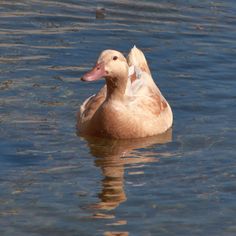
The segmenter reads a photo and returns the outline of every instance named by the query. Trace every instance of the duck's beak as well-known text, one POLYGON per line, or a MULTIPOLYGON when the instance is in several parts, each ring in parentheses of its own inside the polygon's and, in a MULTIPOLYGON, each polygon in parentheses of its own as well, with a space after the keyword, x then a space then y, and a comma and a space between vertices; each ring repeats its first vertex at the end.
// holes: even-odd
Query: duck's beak
POLYGON ((81 79, 83 81, 95 81, 101 78, 106 75, 104 63, 101 62, 101 63, 96 64, 94 68, 82 76, 81 79))

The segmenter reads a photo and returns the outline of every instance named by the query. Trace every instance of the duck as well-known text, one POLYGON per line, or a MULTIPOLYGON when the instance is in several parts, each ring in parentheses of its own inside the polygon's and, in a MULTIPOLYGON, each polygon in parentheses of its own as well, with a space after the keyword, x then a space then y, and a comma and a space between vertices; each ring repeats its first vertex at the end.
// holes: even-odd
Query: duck
POLYGON ((77 118, 77 130, 79 135, 84 136, 90 136, 115 139, 126 139, 143 138, 158 135, 164 133, 173 126, 173 115, 172 110, 169 104, 154 81, 151 74, 148 64, 143 52, 135 46, 130 51, 127 58, 119 51, 109 49, 102 51, 96 62, 95 66, 81 77, 81 81, 89 82, 96 81, 104 78, 106 83, 97 93, 87 98, 80 107, 77 118))

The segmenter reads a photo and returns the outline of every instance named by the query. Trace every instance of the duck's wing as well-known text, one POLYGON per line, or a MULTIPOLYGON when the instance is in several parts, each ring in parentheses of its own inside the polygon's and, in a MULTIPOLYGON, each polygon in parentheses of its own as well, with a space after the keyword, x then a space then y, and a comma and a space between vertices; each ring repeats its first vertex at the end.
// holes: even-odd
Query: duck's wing
POLYGON ((91 96, 84 101, 80 108, 78 115, 79 122, 80 124, 90 120, 94 114, 104 101, 106 97, 107 90, 106 85, 102 87, 98 93, 91 96))
POLYGON ((131 85, 129 87, 131 88, 128 90, 131 90, 133 95, 143 95, 141 94, 148 96, 150 90, 155 91, 156 91, 156 93, 160 94, 160 91, 155 83, 153 79, 146 59, 143 52, 135 46, 130 50, 130 51, 127 57, 127 61, 129 65, 129 75, 130 79, 129 81, 131 85))
POLYGON ((131 72, 131 88, 133 96, 133 103, 135 103, 134 107, 138 107, 143 111, 147 110, 154 114, 158 116, 159 115, 166 110, 170 110, 170 106, 155 83, 153 79, 146 59, 143 52, 135 46, 134 46, 128 55, 127 60, 131 69, 133 66, 133 75, 131 72))
POLYGON ((130 68, 133 68, 134 73, 130 75, 132 86, 135 87, 138 85, 140 88, 140 84, 144 84, 143 83, 149 86, 154 88, 155 87, 158 89, 152 77, 147 61, 143 52, 135 46, 130 50, 130 51, 127 57, 127 61, 128 63, 130 68), (135 84, 136 82, 137 84, 137 85, 135 84))
POLYGON ((147 62, 143 52, 135 46, 130 50, 130 51, 127 57, 127 61, 129 65, 129 66, 133 66, 139 68, 140 70, 145 72, 151 75, 151 73, 147 62))

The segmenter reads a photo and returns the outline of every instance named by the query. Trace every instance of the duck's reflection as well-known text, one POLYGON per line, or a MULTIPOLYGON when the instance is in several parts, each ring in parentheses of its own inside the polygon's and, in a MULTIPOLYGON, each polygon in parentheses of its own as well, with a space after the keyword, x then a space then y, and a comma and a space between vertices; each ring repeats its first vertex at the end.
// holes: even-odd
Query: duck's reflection
POLYGON ((137 149, 145 148, 152 145, 166 143, 172 141, 172 130, 168 130, 166 133, 153 137, 129 140, 113 140, 97 138, 85 137, 88 143, 89 148, 92 155, 96 157, 95 161, 95 165, 100 167, 105 178, 102 181, 102 191, 98 195, 100 202, 92 206, 97 209, 108 210, 115 209, 118 205, 126 200, 126 196, 124 190, 124 166, 128 164, 145 163, 150 162, 154 162, 158 161, 157 154, 146 150, 138 151, 137 149))

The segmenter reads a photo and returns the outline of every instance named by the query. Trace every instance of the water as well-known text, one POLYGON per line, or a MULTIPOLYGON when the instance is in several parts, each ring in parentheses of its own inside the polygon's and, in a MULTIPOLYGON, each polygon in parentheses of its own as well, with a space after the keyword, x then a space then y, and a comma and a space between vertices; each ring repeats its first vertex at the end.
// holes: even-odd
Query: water
POLYGON ((236 5, 234 0, 222 1, 213 0, 199 1, 192 0, 164 1, 120 1, 106 0, 88 1, 68 0, 27 0, 17 1, 11 0, 0 3, 0 185, 0 234, 6 236, 71 235, 146 235, 217 235, 232 236, 236 234, 236 194, 236 168, 235 155, 236 147, 235 120, 236 114, 235 103, 236 33, 235 29, 236 17, 236 5), (94 64, 99 53, 104 49, 111 48, 127 53, 134 44, 144 51, 155 79, 174 111, 174 125, 172 130, 160 137, 127 142, 123 141, 108 141, 97 139, 86 140, 75 135, 76 114, 82 101, 101 87, 104 82, 90 83, 82 83, 77 79, 94 64), (106 8, 106 18, 96 19, 96 7, 106 8))

